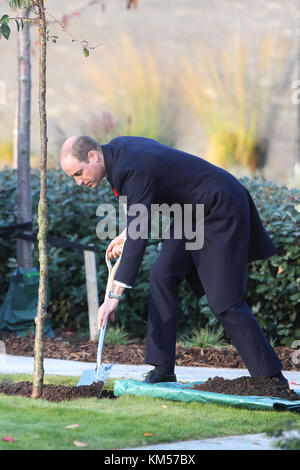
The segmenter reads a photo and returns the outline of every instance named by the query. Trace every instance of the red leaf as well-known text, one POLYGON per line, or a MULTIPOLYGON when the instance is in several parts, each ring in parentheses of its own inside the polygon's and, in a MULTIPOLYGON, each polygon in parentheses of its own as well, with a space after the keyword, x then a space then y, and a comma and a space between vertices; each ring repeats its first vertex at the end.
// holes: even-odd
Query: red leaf
POLYGON ((6 442, 10 442, 10 443, 14 442, 14 438, 13 438, 9 435, 6 436, 1 439, 1 440, 6 442))

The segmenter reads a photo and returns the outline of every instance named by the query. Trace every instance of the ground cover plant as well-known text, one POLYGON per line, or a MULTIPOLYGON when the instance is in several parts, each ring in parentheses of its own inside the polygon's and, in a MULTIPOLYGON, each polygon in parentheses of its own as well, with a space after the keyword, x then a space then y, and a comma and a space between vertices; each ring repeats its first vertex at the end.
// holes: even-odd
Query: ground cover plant
MULTIPOLYGON (((11 436, 14 442, 0 441, 0 449, 55 449, 59 450, 76 449, 119 449, 163 442, 253 433, 266 432, 279 427, 284 427, 287 422, 292 423, 296 430, 300 428, 299 415, 289 412, 281 412, 239 409, 211 404, 173 402, 164 400, 144 397, 122 396, 115 400, 104 398, 100 400, 95 398, 74 400, 70 402, 53 403, 46 400, 1 395, 0 408, 1 437, 11 436)), ((45 383, 75 385, 79 378, 46 376, 45 383)), ((1 381, 17 382, 21 380, 31 380, 31 376, 1 376, 1 381)), ((110 378, 106 385, 106 389, 112 388, 113 382, 110 378)))

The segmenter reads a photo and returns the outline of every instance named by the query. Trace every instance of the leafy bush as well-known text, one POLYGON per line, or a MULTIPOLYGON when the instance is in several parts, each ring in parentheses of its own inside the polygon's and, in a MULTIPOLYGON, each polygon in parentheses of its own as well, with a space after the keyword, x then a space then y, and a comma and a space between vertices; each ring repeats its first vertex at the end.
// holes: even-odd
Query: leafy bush
POLYGON ((262 217, 266 230, 270 235, 277 249, 277 254, 266 260, 253 262, 249 271, 249 280, 246 299, 253 309, 262 327, 268 336, 274 338, 280 344, 290 345, 291 339, 300 333, 295 328, 299 328, 300 312, 300 191, 296 189, 289 189, 285 187, 279 187, 269 181, 262 184, 260 179, 256 178, 252 180, 245 179, 244 184, 252 194, 258 210, 262 217))
MULTIPOLYGON (((249 264, 249 280, 246 298, 267 335, 278 344, 288 344, 295 336, 297 314, 299 314, 300 268, 300 213, 300 191, 295 189, 290 190, 267 181, 243 178, 241 182, 248 188, 254 199, 262 219, 278 250, 278 254, 268 259, 249 264)), ((108 183, 104 182, 96 191, 78 186, 60 170, 50 170, 48 178, 49 234, 86 244, 93 243, 96 247, 96 258, 98 273, 99 303, 104 298, 107 278, 107 269, 105 261, 105 250, 109 241, 97 239, 96 226, 99 220, 96 215, 97 206, 105 201, 113 203, 118 211, 118 201, 113 195, 108 183)), ((84 260, 82 252, 49 245, 49 273, 50 301, 48 310, 53 328, 66 327, 82 331, 88 329, 88 320, 84 260)), ((161 248, 161 240, 150 240, 144 257, 134 289, 126 291, 125 300, 121 302, 116 315, 116 326, 125 328, 131 336, 144 336, 146 331, 149 272, 161 248)), ((218 328, 219 324, 207 305, 206 297, 197 300, 185 281, 181 284, 179 293, 181 301, 179 323, 179 333, 190 335, 192 330, 208 327, 211 331, 218 328)), ((1 226, 16 222, 16 170, 6 169, 0 172, 0 214, 1 226)), ((4 299, 12 274, 16 266, 16 239, 13 237, 8 239, 0 238, 0 304, 4 299)), ((39 172, 32 171, 33 224, 37 232, 37 207, 39 195, 39 172)), ((34 265, 38 268, 38 251, 35 243, 34 252, 34 265)))

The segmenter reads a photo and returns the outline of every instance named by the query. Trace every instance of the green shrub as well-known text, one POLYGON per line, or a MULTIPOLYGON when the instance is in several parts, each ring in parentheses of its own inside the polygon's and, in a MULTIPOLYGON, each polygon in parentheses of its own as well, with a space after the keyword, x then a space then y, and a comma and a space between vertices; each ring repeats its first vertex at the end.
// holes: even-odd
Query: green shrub
MULTIPOLYGON (((256 203, 262 219, 278 250, 276 255, 266 260, 254 262, 249 265, 249 280, 246 298, 267 335, 275 340, 276 344, 287 344, 295 337, 296 317, 299 313, 300 263, 300 213, 300 191, 295 189, 291 190, 257 178, 252 180, 244 178, 240 181, 248 188, 256 203)), ((48 170, 49 234, 86 244, 93 243, 96 247, 96 257, 98 276, 99 303, 104 299, 107 277, 107 269, 105 261, 105 250, 109 241, 97 239, 96 226, 100 219, 96 215, 97 206, 104 202, 113 202, 118 209, 118 200, 114 197, 109 185, 106 181, 96 190, 79 187, 60 170, 48 170)), ((53 328, 72 328, 82 331, 88 329, 88 320, 84 260, 82 252, 49 245, 49 273, 50 301, 48 309, 53 328)), ((161 248, 161 240, 150 240, 142 263, 134 289, 126 291, 125 300, 121 302, 116 314, 116 326, 125 328, 131 336, 144 336, 146 331, 149 272, 161 248)), ((185 281, 180 286, 179 294, 181 300, 179 322, 179 333, 190 335, 192 330, 208 327, 212 331, 219 326, 217 320, 211 312, 207 304, 206 297, 197 300, 185 281)), ((1 226, 16 222, 16 170, 6 169, 0 172, 0 214, 1 226)), ((3 302, 11 277, 16 266, 16 239, 12 237, 5 239, 0 237, 0 303, 3 302)), ((33 219, 34 230, 37 231, 37 207, 39 195, 39 173, 33 170, 32 175, 33 219)), ((34 265, 38 268, 38 251, 35 243, 34 250, 34 265)))
POLYGON ((291 339, 297 335, 296 328, 299 328, 300 312, 300 191, 296 189, 289 189, 285 187, 279 187, 270 182, 262 182, 256 178, 252 180, 246 179, 243 182, 253 196, 254 200, 261 215, 266 229, 270 235, 277 249, 277 254, 267 260, 251 263, 246 299, 251 306, 261 326, 269 337, 273 337, 277 344, 285 344, 290 346, 291 339))

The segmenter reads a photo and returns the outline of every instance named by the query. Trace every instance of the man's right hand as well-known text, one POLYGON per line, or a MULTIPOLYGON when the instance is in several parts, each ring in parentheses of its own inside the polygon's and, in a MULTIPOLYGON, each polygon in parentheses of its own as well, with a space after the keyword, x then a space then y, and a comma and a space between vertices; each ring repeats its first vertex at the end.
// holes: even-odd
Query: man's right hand
POLYGON ((123 246, 126 239, 126 234, 124 230, 120 235, 113 239, 108 246, 107 251, 107 255, 109 259, 116 258, 117 258, 121 255, 123 246))

